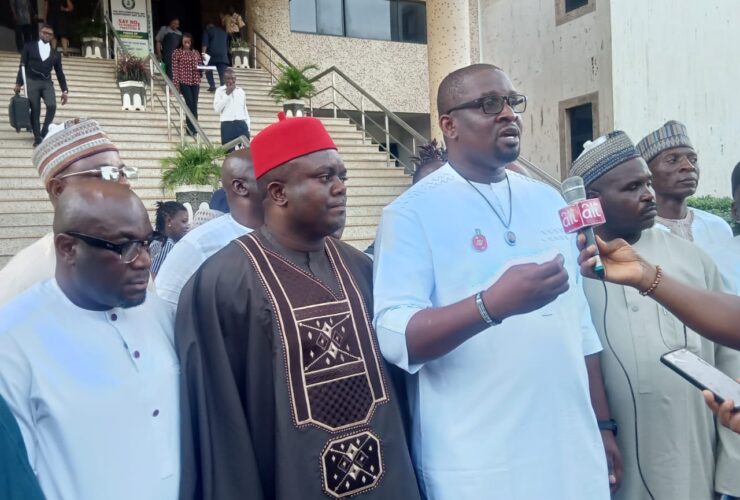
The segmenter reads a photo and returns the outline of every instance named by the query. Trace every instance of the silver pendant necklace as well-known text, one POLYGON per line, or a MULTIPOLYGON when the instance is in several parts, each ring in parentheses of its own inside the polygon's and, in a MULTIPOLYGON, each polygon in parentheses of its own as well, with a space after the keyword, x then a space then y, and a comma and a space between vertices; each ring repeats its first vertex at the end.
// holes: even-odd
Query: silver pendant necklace
POLYGON ((513 211, 512 206, 512 198, 511 187, 508 175, 505 175, 508 190, 509 210, 507 222, 505 222, 503 218, 487 198, 470 180, 466 179, 468 183, 481 197, 492 210, 506 230, 504 234, 504 239, 509 246, 513 246, 516 245, 517 238, 516 234, 512 231, 510 229, 513 211))

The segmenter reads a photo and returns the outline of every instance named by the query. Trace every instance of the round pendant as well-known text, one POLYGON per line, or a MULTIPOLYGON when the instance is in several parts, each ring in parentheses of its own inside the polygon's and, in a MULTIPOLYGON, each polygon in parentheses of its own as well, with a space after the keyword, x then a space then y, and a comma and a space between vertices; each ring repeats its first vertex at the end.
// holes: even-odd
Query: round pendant
POLYGON ((509 231, 505 233, 505 239, 508 245, 513 246, 516 244, 516 235, 513 231, 509 231))

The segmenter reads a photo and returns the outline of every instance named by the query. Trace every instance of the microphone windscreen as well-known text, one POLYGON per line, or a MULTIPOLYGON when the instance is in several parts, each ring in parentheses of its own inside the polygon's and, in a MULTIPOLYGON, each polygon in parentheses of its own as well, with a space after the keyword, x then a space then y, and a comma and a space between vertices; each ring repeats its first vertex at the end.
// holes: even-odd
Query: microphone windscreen
POLYGON ((562 182, 561 187, 563 197, 568 204, 578 201, 586 199, 586 193, 584 183, 582 178, 578 176, 574 176, 566 179, 562 182))

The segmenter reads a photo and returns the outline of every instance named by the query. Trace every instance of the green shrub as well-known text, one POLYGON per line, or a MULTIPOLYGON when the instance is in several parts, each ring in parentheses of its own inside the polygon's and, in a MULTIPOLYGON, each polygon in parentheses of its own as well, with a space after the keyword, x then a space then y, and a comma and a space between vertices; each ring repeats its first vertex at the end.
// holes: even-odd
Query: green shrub
POLYGON ((733 218, 731 209, 733 200, 729 197, 700 196, 698 197, 690 197, 687 201, 689 206, 695 208, 711 213, 720 217, 727 221, 733 229, 733 231, 736 235, 740 233, 740 225, 735 222, 733 218))
POLYGON ((163 168, 162 183, 163 187, 171 189, 181 185, 208 185, 215 186, 220 176, 221 170, 216 161, 226 156, 226 150, 220 146, 208 146, 204 144, 187 144, 176 147, 175 156, 162 159, 161 164, 163 168))
POLYGON ((305 73, 309 70, 318 70, 317 66, 313 64, 305 66, 301 68, 279 64, 278 66, 282 73, 268 94, 275 99, 278 103, 285 100, 302 99, 311 96, 314 92, 314 86, 305 73))

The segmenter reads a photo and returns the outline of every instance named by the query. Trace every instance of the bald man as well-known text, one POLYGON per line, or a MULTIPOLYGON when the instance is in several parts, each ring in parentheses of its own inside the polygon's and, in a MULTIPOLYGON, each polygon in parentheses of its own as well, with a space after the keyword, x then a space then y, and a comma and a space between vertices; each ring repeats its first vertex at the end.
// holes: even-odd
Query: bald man
POLYGON ((190 278, 206 260, 233 240, 244 235, 261 226, 263 222, 262 200, 257 188, 251 154, 248 149, 242 149, 228 155, 223 164, 221 181, 226 197, 230 212, 206 223, 192 230, 175 245, 160 269, 155 282, 158 295, 176 309, 181 290, 190 278))
POLYGON ((156 295, 146 295, 150 264, 149 245, 156 237, 142 201, 126 186, 90 179, 66 188, 57 201, 54 223, 54 241, 57 265, 55 278, 35 285, 0 309, 0 392, 18 421, 31 465, 47 499, 176 500, 179 478, 179 422, 178 361, 173 349, 172 312, 156 295))
POLYGON ((439 125, 445 137, 448 162, 384 209, 375 252, 375 327, 384 357, 407 372, 413 434, 411 440, 417 474, 427 498, 442 500, 604 500, 610 498, 605 445, 612 461, 618 454, 611 431, 606 431, 603 444, 590 398, 593 393, 600 420, 610 420, 596 355, 601 349, 578 278, 575 239, 563 233, 557 210, 565 205, 559 193, 542 183, 504 168, 519 156, 525 98, 500 68, 479 63, 450 73, 440 84, 438 97, 439 125))

